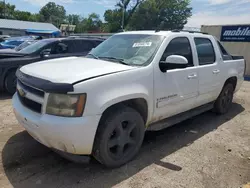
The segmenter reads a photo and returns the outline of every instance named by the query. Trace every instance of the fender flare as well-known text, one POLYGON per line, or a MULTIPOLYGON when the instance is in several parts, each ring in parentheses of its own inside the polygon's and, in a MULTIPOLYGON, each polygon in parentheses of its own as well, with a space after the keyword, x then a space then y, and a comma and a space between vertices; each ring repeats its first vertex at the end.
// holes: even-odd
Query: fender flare
POLYGON ((100 114, 103 114, 105 111, 106 110, 110 107, 116 104, 126 101, 136 99, 142 98, 143 99, 147 102, 147 103, 149 107, 149 99, 148 95, 141 93, 134 93, 132 94, 120 96, 117 97, 112 99, 112 100, 105 102, 100 108, 100 114))

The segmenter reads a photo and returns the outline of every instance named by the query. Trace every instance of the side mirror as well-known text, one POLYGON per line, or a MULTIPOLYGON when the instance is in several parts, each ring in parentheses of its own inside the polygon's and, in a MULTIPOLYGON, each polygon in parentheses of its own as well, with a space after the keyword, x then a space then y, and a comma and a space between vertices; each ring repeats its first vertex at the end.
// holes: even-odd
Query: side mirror
POLYGON ((51 50, 50 49, 46 49, 44 50, 40 53, 41 57, 48 57, 50 54, 51 50))
POLYGON ((178 55, 171 55, 167 57, 165 61, 161 61, 159 65, 160 69, 162 72, 166 72, 167 70, 179 68, 183 68, 187 67, 188 61, 185 57, 178 55))
POLYGON ((175 64, 187 65, 188 64, 188 60, 184 57, 179 55, 170 55, 172 56, 168 56, 165 61, 166 63, 175 64))

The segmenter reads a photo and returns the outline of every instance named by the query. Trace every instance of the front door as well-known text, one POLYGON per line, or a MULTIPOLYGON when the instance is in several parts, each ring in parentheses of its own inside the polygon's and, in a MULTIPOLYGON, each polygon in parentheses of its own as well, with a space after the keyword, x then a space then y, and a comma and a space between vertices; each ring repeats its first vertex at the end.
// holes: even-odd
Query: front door
POLYGON ((156 65, 154 73, 155 80, 154 84, 155 98, 155 105, 154 118, 156 121, 162 119, 187 111, 193 108, 195 102, 198 95, 198 77, 197 66, 193 62, 193 56, 192 49, 190 43, 190 38, 186 37, 176 37, 167 40, 170 40, 162 56, 161 61, 165 61, 166 57, 173 55, 180 55, 185 57, 188 61, 188 65, 183 68, 174 67, 174 65, 166 72, 161 72, 156 65))

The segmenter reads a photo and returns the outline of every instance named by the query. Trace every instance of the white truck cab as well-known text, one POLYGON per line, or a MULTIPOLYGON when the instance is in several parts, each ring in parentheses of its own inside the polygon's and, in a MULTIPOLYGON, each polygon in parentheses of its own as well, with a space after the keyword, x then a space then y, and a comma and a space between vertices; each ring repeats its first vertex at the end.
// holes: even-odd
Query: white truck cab
POLYGON ((213 108, 215 112, 223 114, 229 110, 234 94, 240 87, 244 78, 245 62, 243 57, 230 55, 214 37, 207 34, 178 31, 136 31, 115 34, 94 49, 85 57, 70 57, 44 61, 24 66, 17 71, 17 91, 13 98, 13 106, 16 117, 20 124, 39 142, 51 148, 68 154, 79 155, 92 155, 103 164, 109 167, 115 167, 120 166, 131 160, 138 152, 143 140, 145 130, 160 130, 203 112, 213 108))

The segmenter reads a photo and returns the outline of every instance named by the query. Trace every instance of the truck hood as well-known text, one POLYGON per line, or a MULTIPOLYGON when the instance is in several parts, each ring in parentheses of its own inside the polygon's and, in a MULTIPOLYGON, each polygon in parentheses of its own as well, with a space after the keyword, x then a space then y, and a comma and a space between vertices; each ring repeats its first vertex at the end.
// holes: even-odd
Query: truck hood
POLYGON ((0 54, 5 53, 12 53, 12 52, 16 53, 15 49, 0 49, 0 54))
POLYGON ((20 71, 28 75, 38 78, 50 81, 56 83, 67 83, 72 84, 79 81, 97 77, 100 76, 118 72, 136 68, 136 67, 129 66, 111 62, 95 59, 80 57, 69 57, 65 58, 62 58, 44 61, 27 65, 22 67, 20 71))
POLYGON ((27 54, 21 53, 19 53, 14 50, 11 51, 11 49, 2 49, 4 50, 0 50, 0 59, 6 58, 10 58, 21 57, 25 56, 27 54))

